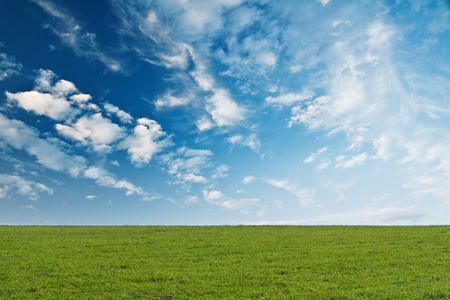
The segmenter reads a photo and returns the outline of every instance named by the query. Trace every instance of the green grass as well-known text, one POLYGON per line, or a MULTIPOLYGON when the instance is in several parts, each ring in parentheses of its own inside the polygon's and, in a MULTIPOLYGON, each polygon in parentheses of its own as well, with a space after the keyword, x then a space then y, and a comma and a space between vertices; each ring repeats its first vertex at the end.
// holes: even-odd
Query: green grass
POLYGON ((408 227, 315 226, 213 227, 24 227, 0 226, 0 299, 136 299, 140 298, 159 299, 450 299, 450 226, 408 227))

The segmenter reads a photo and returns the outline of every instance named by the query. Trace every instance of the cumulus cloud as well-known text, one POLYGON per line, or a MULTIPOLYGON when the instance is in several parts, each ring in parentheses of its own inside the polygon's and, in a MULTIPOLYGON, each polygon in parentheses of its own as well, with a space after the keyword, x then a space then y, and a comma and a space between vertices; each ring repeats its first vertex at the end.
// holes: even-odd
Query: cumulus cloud
POLYGON ((68 125, 56 124, 55 127, 60 134, 66 137, 80 142, 84 144, 91 145, 95 151, 102 152, 106 152, 111 151, 111 144, 118 140, 122 139, 125 135, 125 130, 116 124, 113 123, 108 119, 102 117, 101 112, 96 114, 83 116, 77 120, 74 124, 68 125))
POLYGON ((207 181, 208 180, 204 177, 199 175, 196 175, 192 173, 187 173, 189 174, 182 174, 180 177, 180 178, 184 184, 184 182, 201 183, 206 183, 207 181))
POLYGON ((254 205, 258 203, 259 199, 254 198, 248 199, 247 198, 241 199, 235 199, 224 195, 221 191, 213 190, 209 191, 205 190, 203 192, 204 198, 206 201, 215 205, 223 207, 227 209, 236 210, 241 210, 254 205))
POLYGON ((73 83, 63 79, 57 80, 57 76, 50 70, 43 70, 41 69, 35 79, 35 86, 33 91, 13 93, 6 92, 7 99, 11 102, 15 103, 20 107, 28 111, 31 111, 39 115, 45 115, 57 121, 71 121, 77 115, 81 113, 80 108, 84 110, 91 110, 98 111, 100 110, 97 105, 87 102, 92 98, 90 95, 80 93, 73 83), (78 106, 78 108, 74 107, 73 105, 78 106))
MULTIPOLYGON (((197 149, 193 149, 186 147, 181 147, 176 150, 178 151, 159 156, 163 164, 167 165, 168 173, 174 176, 176 180, 174 183, 178 184, 193 183, 206 183, 207 179, 199 174, 207 167, 211 166, 210 157, 213 153, 209 150, 197 149)), ((225 167, 221 166, 216 170, 216 174, 223 175, 225 171, 225 167)))
POLYGON ((134 133, 123 140, 119 145, 120 148, 127 150, 131 161, 137 165, 147 164, 153 157, 157 153, 170 144, 170 138, 161 139, 166 136, 166 133, 162 131, 162 128, 156 121, 145 118, 141 118, 137 120, 138 124, 134 129, 134 133))
POLYGON ((131 115, 115 106, 109 103, 106 103, 103 105, 107 113, 116 115, 121 121, 123 123, 130 123, 133 121, 133 117, 131 115))
POLYGON ((66 173, 73 177, 81 177, 93 179, 100 185, 120 189, 125 189, 127 195, 138 194, 145 198, 147 195, 142 189, 125 180, 117 180, 114 175, 102 168, 89 166, 87 159, 81 156, 69 154, 63 151, 58 144, 54 142, 55 139, 46 140, 39 137, 38 131, 20 121, 9 119, 0 113, 0 139, 12 147, 19 150, 24 150, 32 156, 36 157, 37 162, 45 167, 55 171, 66 173))
POLYGON ((37 91, 30 91, 26 92, 11 93, 7 92, 6 91, 6 95, 9 101, 16 101, 19 106, 28 111, 31 111, 39 115, 45 115, 55 120, 63 120, 69 117, 73 117, 78 111, 73 108, 68 101, 63 98, 57 98, 50 94, 45 93, 41 93, 37 91))
POLYGON ((48 187, 43 184, 39 183, 29 180, 27 180, 19 176, 6 174, 0 174, 0 199, 6 197, 9 193, 14 193, 27 198, 31 200, 36 200, 39 198, 39 194, 44 193, 52 195, 54 190, 48 187))

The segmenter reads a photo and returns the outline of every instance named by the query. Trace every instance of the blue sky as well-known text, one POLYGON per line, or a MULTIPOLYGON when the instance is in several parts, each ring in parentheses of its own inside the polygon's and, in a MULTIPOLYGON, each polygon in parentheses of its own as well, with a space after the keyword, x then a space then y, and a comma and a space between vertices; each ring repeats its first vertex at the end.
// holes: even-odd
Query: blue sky
POLYGON ((149 225, 287 224, 292 225, 341 224, 409 225, 449 224, 450 216, 450 48, 450 7, 448 1, 360 1, 312 0, 308 1, 174 0, 118 0, 84 1, 19 0, 0 2, 0 184, 0 224, 149 225))

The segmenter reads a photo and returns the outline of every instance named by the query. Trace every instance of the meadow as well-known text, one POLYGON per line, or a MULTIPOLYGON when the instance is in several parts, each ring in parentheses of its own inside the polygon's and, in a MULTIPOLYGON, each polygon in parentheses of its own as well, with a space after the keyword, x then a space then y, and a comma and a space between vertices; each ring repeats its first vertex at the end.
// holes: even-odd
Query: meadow
POLYGON ((0 226, 0 299, 450 299, 450 226, 416 226, 394 227, 354 226, 213 226, 209 227, 161 226, 136 227, 132 226, 109 227, 33 226, 0 226))

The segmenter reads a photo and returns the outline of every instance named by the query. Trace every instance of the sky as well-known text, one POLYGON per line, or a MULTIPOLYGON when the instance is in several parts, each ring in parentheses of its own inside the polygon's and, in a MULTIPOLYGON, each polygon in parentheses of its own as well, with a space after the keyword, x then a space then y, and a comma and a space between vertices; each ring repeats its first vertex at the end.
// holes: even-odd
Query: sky
POLYGON ((0 224, 7 225, 424 225, 450 224, 450 1, 412 0, 381 1, 295 0, 267 1, 209 0, 17 0, 0 2, 0 224))

